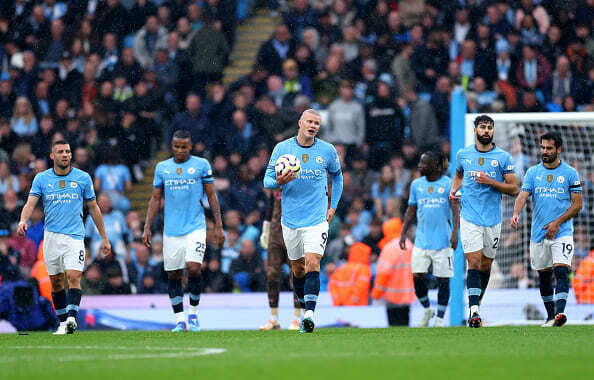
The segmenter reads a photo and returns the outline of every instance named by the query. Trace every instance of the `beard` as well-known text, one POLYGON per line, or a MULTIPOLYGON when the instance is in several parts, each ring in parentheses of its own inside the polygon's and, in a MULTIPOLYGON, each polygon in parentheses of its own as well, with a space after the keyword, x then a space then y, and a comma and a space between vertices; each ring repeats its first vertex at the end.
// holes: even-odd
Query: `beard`
POLYGON ((485 137, 486 136, 477 135, 477 138, 479 142, 483 145, 489 145, 492 141, 493 140, 493 136, 485 137))
POLYGON ((542 161, 546 163, 552 163, 556 161, 558 156, 556 153, 554 153, 550 155, 542 155, 542 161))

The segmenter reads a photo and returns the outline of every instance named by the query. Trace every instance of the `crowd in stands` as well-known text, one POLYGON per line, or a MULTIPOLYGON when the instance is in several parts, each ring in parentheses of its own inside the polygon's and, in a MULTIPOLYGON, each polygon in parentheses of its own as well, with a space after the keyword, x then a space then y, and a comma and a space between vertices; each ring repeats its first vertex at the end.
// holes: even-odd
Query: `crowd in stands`
MULTIPOLYGON (((270 39, 260 46, 252 72, 227 86, 222 85, 223 68, 230 63, 239 11, 245 9, 246 1, 220 0, 84 0, 0 0, 0 221, 0 277, 30 277, 43 236, 43 210, 36 209, 25 240, 13 233, 34 175, 48 168, 49 142, 62 138, 71 143, 74 165, 92 174, 114 254, 105 258, 97 254, 99 235, 90 219, 86 220, 88 256, 83 283, 85 294, 164 293, 166 280, 162 262, 162 214, 151 227, 155 236, 151 250, 141 244, 143 222, 126 197, 133 183, 140 180, 155 151, 168 146, 172 135, 178 128, 191 131, 194 154, 210 159, 221 204, 227 239, 223 248, 217 249, 209 227, 207 256, 203 267, 204 292, 265 291, 265 253, 258 240, 268 194, 263 190, 262 179, 273 145, 296 134, 297 120, 304 109, 315 108, 323 114, 322 138, 336 145, 343 169, 344 192, 330 232, 321 278, 324 291, 331 273, 346 262, 349 250, 356 241, 370 246, 369 263, 374 275, 384 221, 401 216, 407 204, 407 193, 421 152, 435 148, 449 154, 450 96, 455 87, 467 90, 468 112, 533 112, 594 111, 594 1, 518 0, 317 0, 269 1, 272 16, 279 20, 270 39)), ((502 286, 535 286, 525 263, 501 269, 502 286)), ((581 226, 586 236, 581 259, 589 252, 588 227, 581 226)), ((282 289, 288 289, 288 276, 285 272, 282 289)))

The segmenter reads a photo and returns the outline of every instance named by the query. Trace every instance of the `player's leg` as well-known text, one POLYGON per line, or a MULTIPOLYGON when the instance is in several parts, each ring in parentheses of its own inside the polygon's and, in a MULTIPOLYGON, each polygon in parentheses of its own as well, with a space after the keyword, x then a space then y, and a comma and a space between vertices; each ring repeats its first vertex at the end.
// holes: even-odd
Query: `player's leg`
POLYGON ((184 237, 172 237, 165 235, 163 241, 163 248, 164 268, 168 277, 168 293, 176 321, 176 325, 171 332, 181 332, 186 331, 186 325, 183 307, 183 288, 182 279, 185 266, 186 240, 184 237))
POLYGON ((484 243, 483 232, 481 227, 467 221, 463 218, 460 218, 460 230, 463 249, 466 257, 468 270, 467 273, 467 286, 470 314, 468 322, 469 326, 477 328, 481 326, 482 321, 479 313, 479 309, 481 290, 481 277, 480 273, 481 265, 482 251, 484 247, 484 243))
POLYGON ((188 282, 189 300, 190 304, 188 314, 188 330, 195 332, 200 332, 200 327, 198 317, 198 307, 202 288, 201 269, 204 257, 206 246, 206 230, 198 230, 186 235, 187 248, 185 256, 186 266, 188 274, 188 282))
POLYGON ((302 231, 300 230, 290 228, 282 225, 282 232, 288 259, 289 259, 292 273, 293 287, 301 308, 305 307, 304 295, 305 281, 305 256, 302 238, 302 231))
POLYGON ((555 294, 555 301, 556 313, 554 326, 559 327, 563 326, 567 321, 567 317, 565 313, 565 309, 569 290, 569 274, 573 257, 573 236, 566 236, 556 239, 551 245, 551 250, 553 262, 553 268, 556 281, 555 294))
POLYGON ((484 240, 484 247, 482 251, 480 274, 481 282, 481 293, 479 302, 482 302, 490 277, 492 263, 496 255, 500 239, 501 223, 491 227, 482 227, 484 240))
POLYGON ((70 236, 62 235, 62 244, 64 251, 64 265, 69 288, 67 296, 67 305, 68 315, 66 325, 66 331, 70 334, 74 333, 77 327, 76 319, 82 295, 81 285, 82 273, 84 268, 85 254, 84 241, 75 239, 70 236))
POLYGON ((271 316, 267 323, 260 327, 260 330, 267 330, 280 329, 280 325, 278 315, 278 310, 280 286, 281 275, 284 253, 281 247, 277 244, 271 244, 269 243, 266 266, 267 278, 267 292, 271 316))
MULTIPOLYGON (((301 317, 303 309, 299 300, 293 284, 293 277, 292 275, 293 271, 291 267, 291 276, 289 280, 290 281, 290 285, 293 290, 294 310, 294 314, 293 319, 291 323, 287 329, 290 330, 299 330, 300 328, 301 317)), ((290 267, 292 265, 289 263, 290 267)))
POLYGON ((65 289, 65 272, 63 260, 63 251, 61 251, 61 247, 57 245, 56 236, 58 234, 49 231, 45 231, 43 245, 44 258, 50 279, 52 290, 52 298, 55 311, 60 323, 58 328, 54 334, 57 335, 62 335, 66 334, 66 320, 68 315, 67 304, 67 295, 65 289))
POLYGON ((554 292, 552 286, 553 264, 551 252, 549 244, 545 244, 544 240, 538 243, 534 242, 530 242, 530 257, 532 269, 537 271, 539 276, 541 298, 543 301, 547 314, 547 318, 542 327, 549 327, 553 326, 555 314, 554 292))
POLYGON ((431 319, 435 314, 434 310, 430 307, 430 303, 428 297, 428 290, 425 277, 431 263, 431 258, 428 251, 414 246, 413 248, 411 266, 412 270, 415 293, 419 301, 425 310, 420 325, 422 327, 427 327, 431 319))
POLYGON ((303 229, 303 243, 305 255, 305 290, 304 294, 305 306, 305 311, 302 323, 302 331, 310 333, 314 330, 315 326, 313 318, 320 290, 320 264, 328 238, 328 230, 329 226, 326 221, 321 224, 303 229))
POLYGON ((435 320, 435 327, 443 327, 444 324, 443 319, 449 302, 450 294, 450 278, 453 277, 453 250, 449 247, 442 250, 436 251, 433 258, 433 274, 437 277, 438 283, 438 301, 437 316, 435 320))

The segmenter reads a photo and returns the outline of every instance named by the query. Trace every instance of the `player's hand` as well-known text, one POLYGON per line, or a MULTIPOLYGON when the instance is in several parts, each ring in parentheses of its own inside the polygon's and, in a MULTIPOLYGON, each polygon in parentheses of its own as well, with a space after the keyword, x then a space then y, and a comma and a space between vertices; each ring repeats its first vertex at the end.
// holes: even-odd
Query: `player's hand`
POLYGON ((330 223, 333 218, 335 214, 335 209, 331 208, 329 208, 327 212, 326 218, 328 223, 330 223))
POLYGON ((100 250, 104 257, 109 256, 111 253, 111 245, 108 239, 102 239, 100 250))
POLYGON ((457 248, 458 244, 458 231, 454 231, 456 232, 452 232, 451 239, 450 237, 451 248, 455 250, 457 248))
POLYGON ((214 231, 215 235, 215 240, 221 249, 222 248, 226 238, 225 235, 224 231, 222 226, 216 226, 214 231))
POLYGON ((487 185, 491 185, 492 184, 494 180, 491 178, 485 173, 481 171, 478 171, 477 174, 474 178, 476 183, 487 185))
POLYGON ((278 172, 277 175, 276 180, 278 185, 281 186, 282 186, 294 180, 296 177, 295 173, 289 171, 283 175, 278 175, 278 172))
POLYGON ((142 241, 144 245, 148 248, 152 247, 151 246, 152 234, 152 230, 151 232, 150 228, 145 228, 142 237, 142 241))
POLYGON ((510 221, 510 226, 515 229, 517 230, 519 227, 519 221, 520 217, 518 214, 514 214, 511 218, 510 221))
POLYGON ((558 222, 556 221, 552 221, 543 228, 546 230, 545 237, 550 240, 554 239, 557 233, 560 226, 558 222))
POLYGON ((18 225, 17 232, 19 236, 25 236, 25 234, 28 228, 28 224, 25 222, 20 221, 18 225))
POLYGON ((400 249, 405 250, 406 248, 406 239, 405 237, 401 237, 399 241, 399 245, 400 249))
POLYGON ((461 197, 455 194, 458 192, 453 190, 455 189, 451 188, 450 191, 449 196, 449 200, 452 201, 458 201, 460 198, 461 197))

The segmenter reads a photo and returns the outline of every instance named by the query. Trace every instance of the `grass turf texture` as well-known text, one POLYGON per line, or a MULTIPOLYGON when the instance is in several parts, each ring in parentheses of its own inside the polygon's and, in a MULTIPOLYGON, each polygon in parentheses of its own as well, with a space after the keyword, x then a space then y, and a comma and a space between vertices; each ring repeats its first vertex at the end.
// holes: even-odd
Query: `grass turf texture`
POLYGON ((425 329, 396 328, 382 329, 318 329, 312 335, 286 331, 208 331, 199 333, 141 332, 129 331, 81 332, 68 336, 53 336, 48 333, 32 333, 28 335, 0 335, 0 379, 99 379, 103 380, 128 379, 218 379, 222 378, 245 379, 389 379, 550 379, 594 379, 594 326, 566 326, 562 328, 516 327, 425 329), (217 354, 204 348, 226 350, 217 354))

